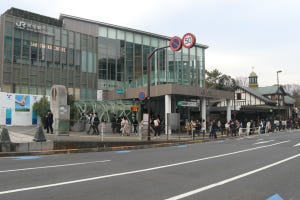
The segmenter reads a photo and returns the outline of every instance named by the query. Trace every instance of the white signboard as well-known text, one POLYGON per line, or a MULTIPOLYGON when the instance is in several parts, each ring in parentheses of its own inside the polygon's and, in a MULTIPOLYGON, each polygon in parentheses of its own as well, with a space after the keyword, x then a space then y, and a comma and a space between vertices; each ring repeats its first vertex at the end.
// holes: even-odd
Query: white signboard
POLYGON ((199 107, 199 103, 198 102, 190 101, 178 101, 177 105, 178 103, 178 106, 187 107, 199 107))
POLYGON ((25 126, 32 125, 37 123, 37 117, 36 112, 33 112, 32 108, 34 103, 40 100, 43 96, 41 95, 18 94, 10 93, 0 92, 0 103, 1 101, 0 110, 0 119, 1 117, 0 124, 3 125, 12 125, 25 126))

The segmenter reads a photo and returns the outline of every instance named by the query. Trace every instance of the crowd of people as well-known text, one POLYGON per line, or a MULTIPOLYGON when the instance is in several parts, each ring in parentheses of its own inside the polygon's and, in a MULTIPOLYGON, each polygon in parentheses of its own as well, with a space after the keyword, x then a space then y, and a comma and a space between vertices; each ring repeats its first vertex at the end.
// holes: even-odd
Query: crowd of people
POLYGON ((234 137, 243 134, 249 135, 257 133, 261 134, 280 131, 298 129, 300 128, 300 119, 296 118, 290 118, 286 120, 279 120, 275 119, 275 120, 264 119, 256 120, 231 120, 225 123, 218 120, 211 120, 206 122, 205 120, 195 120, 193 119, 189 120, 185 120, 184 124, 182 124, 182 131, 184 128, 185 133, 194 136, 202 136, 204 137, 207 132, 210 139, 217 139, 217 131, 222 135, 229 137, 230 136, 234 137))
MULTIPOLYGON (((239 120, 237 119, 224 122, 218 119, 216 120, 214 119, 207 121, 204 119, 196 120, 192 119, 190 120, 186 119, 186 120, 180 123, 181 127, 181 133, 185 133, 191 136, 199 136, 204 138, 207 135, 211 139, 216 139, 218 134, 229 137, 230 136, 234 137, 242 134, 249 135, 257 133, 261 134, 279 131, 296 129, 300 129, 300 119, 296 118, 295 120, 291 118, 286 120, 271 120, 267 119, 253 120, 239 120)), ((139 122, 138 121, 135 116, 131 120, 126 116, 121 116, 117 117, 116 114, 113 114, 110 120, 112 134, 120 134, 123 136, 138 135, 138 129, 139 125, 143 126, 143 121, 139 122)), ((92 134, 99 135, 99 127, 100 121, 105 122, 107 121, 104 119, 99 119, 97 113, 92 113, 88 115, 84 114, 83 115, 82 119, 85 119, 87 123, 86 134, 92 134)), ((164 132, 165 126, 163 118, 156 116, 150 116, 150 133, 156 138, 160 138, 162 132, 164 132)))

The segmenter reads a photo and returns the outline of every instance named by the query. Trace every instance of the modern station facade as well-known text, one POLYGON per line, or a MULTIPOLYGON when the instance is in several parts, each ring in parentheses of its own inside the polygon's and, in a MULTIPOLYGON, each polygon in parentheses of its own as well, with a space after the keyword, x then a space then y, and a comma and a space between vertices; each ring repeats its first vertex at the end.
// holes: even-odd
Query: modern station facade
MULTIPOLYGON (((156 49, 168 45, 171 37, 164 36, 143 31, 118 26, 100 22, 62 14, 58 19, 53 18, 15 8, 11 8, 1 15, 0 23, 0 88, 2 92, 49 95, 51 87, 56 84, 66 86, 69 94, 74 95, 75 99, 114 100, 120 99, 138 101, 140 92, 147 92, 147 55, 156 49)), ((191 49, 183 48, 178 51, 173 51, 169 48, 163 49, 156 52, 151 59, 151 82, 151 108, 155 113, 178 112, 178 101, 196 101, 198 106, 189 110, 199 111, 206 105, 205 100, 215 95, 204 89, 205 75, 205 50, 209 46, 196 44, 191 49), (161 102, 168 104, 167 108, 161 102)), ((225 93, 223 97, 227 99, 225 93)))

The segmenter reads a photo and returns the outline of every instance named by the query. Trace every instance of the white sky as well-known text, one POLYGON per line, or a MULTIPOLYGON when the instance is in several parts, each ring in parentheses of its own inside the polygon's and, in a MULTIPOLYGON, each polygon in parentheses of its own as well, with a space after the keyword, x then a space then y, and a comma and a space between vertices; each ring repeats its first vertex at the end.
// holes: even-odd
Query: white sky
POLYGON ((277 83, 276 71, 283 70, 279 75, 280 84, 300 84, 300 55, 299 51, 300 43, 300 1, 296 0, 153 0, 149 1, 137 0, 24 0, 0 0, 0 14, 13 7, 59 19, 60 13, 141 30, 172 37, 176 35, 181 37, 188 32, 193 33, 196 37, 197 43, 208 45, 209 47, 206 51, 206 69, 211 70, 216 68, 224 74, 234 77, 248 77, 253 68, 257 74, 259 86, 273 85, 277 83))

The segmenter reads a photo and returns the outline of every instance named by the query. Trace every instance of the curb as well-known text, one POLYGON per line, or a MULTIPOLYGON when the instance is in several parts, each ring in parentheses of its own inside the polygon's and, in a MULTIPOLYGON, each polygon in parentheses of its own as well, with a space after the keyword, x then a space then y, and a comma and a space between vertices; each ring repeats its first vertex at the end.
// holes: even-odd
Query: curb
POLYGON ((20 156, 41 155, 45 155, 62 154, 79 153, 98 152, 117 151, 124 150, 143 149, 152 148, 163 147, 176 146, 186 144, 194 144, 198 143, 200 144, 206 142, 205 140, 188 140, 186 141, 176 141, 170 142, 162 141, 161 143, 147 144, 137 145, 133 145, 127 146, 129 145, 119 146, 106 147, 86 148, 79 148, 61 149, 47 150, 39 151, 19 152, 0 152, 0 157, 11 157, 20 156))

